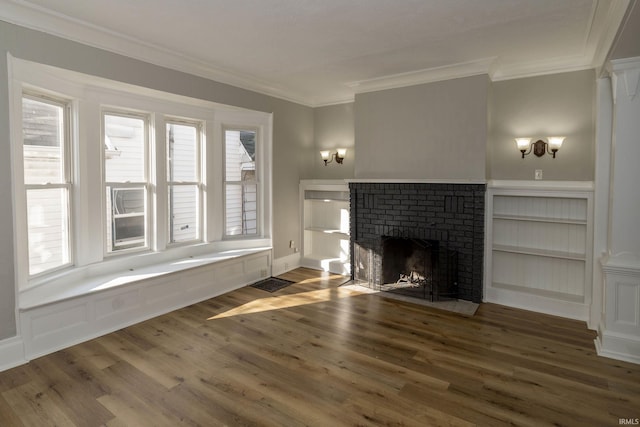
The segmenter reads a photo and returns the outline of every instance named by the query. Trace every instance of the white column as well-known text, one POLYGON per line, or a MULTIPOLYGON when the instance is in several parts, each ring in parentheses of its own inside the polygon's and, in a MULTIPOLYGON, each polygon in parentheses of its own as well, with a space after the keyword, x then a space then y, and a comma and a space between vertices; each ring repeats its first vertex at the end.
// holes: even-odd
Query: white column
POLYGON ((604 278, 604 318, 599 327, 599 334, 596 343, 599 355, 640 363, 640 90, 640 57, 611 61, 612 91, 614 104, 609 196, 607 253, 601 261, 604 278))

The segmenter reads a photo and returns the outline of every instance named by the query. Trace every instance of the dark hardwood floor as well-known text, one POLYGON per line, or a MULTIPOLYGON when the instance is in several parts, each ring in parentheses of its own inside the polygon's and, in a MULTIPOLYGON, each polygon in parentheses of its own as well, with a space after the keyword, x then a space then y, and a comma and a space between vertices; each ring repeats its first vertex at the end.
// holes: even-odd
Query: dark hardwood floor
POLYGON ((469 317, 396 300, 337 288, 346 278, 300 268, 281 277, 298 282, 273 294, 247 287, 58 352, 0 374, 0 426, 218 426, 259 425, 274 426, 439 425, 618 426, 624 420, 640 418, 640 366, 596 356, 593 341, 595 335, 584 323, 491 304, 482 304, 475 316, 469 317))

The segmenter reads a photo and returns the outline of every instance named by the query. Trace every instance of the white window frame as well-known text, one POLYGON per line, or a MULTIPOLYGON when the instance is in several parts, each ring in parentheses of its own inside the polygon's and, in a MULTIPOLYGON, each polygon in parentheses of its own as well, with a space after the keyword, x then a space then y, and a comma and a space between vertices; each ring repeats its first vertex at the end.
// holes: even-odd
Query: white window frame
POLYGON ((23 187, 20 199, 23 199, 23 208, 26 228, 27 270, 29 279, 45 276, 70 267, 74 265, 75 260, 73 243, 74 239, 72 224, 73 224, 73 214, 72 210, 73 202, 73 190, 72 167, 73 163, 72 150, 72 122, 71 101, 67 98, 47 94, 33 90, 23 89, 20 98, 20 130, 23 130, 22 115, 22 103, 25 98, 53 105, 62 108, 63 114, 63 134, 62 149, 63 155, 61 159, 63 172, 62 183, 27 184, 24 180, 24 141, 22 137, 19 153, 20 161, 15 166, 15 173, 20 175, 22 182, 16 184, 23 187), (67 193, 66 201, 67 223, 66 249, 68 253, 68 259, 66 263, 34 274, 30 273, 28 229, 28 191, 33 190, 45 190, 48 189, 64 189, 67 193))
MULTIPOLYGON (((151 202, 151 183, 149 170, 151 161, 150 156, 151 149, 150 142, 152 130, 150 125, 151 119, 148 113, 127 111, 126 109, 110 108, 103 108, 101 112, 100 126, 101 128, 101 147, 106 147, 105 136, 106 138, 105 121, 106 116, 115 116, 142 120, 144 129, 143 166, 143 170, 142 181, 127 181, 123 182, 113 181, 107 181, 106 176, 106 158, 104 148, 102 151, 103 155, 102 160, 103 164, 102 171, 104 205, 103 216, 103 228, 105 245, 104 250, 105 257, 111 257, 134 252, 140 252, 149 251, 152 246, 154 240, 151 225, 154 221, 154 214, 151 202), (126 189, 144 188, 144 244, 140 246, 122 249, 113 249, 109 250, 107 239, 107 227, 112 227, 113 223, 113 217, 111 223, 108 223, 107 218, 106 209, 110 208, 107 204, 106 193, 108 187, 115 187, 126 189)), ((111 235, 112 241, 115 239, 115 235, 111 235)))
MULTIPOLYGON (((198 121, 167 117, 165 119, 165 126, 173 124, 185 126, 193 126, 196 131, 196 181, 172 181, 166 174, 167 194, 167 246, 174 246, 187 245, 203 241, 204 226, 203 207, 204 203, 203 186, 203 171, 207 168, 203 163, 203 148, 204 132, 203 134, 204 123, 198 121), (182 241, 176 242, 172 241, 171 216, 171 209, 169 193, 171 186, 194 186, 198 189, 197 194, 197 231, 196 238, 188 241, 182 241)), ((170 141, 166 140, 167 151, 165 156, 167 171, 170 169, 169 154, 169 147, 170 141)))
POLYGON ((262 143, 261 138, 261 133, 259 127, 251 126, 223 125, 222 128, 223 153, 222 160, 223 164, 222 168, 223 180, 223 227, 225 239, 249 239, 261 236, 262 228, 263 224, 260 220, 262 212, 261 193, 261 158, 262 152, 261 147, 262 143), (240 132, 245 131, 255 132, 255 141, 256 145, 255 150, 255 180, 226 181, 226 131, 236 131, 240 132), (256 185, 257 190, 256 199, 256 211, 257 221, 255 233, 247 234, 244 233, 232 235, 227 233, 227 203, 226 190, 228 185, 238 185, 242 187, 246 185, 256 185))

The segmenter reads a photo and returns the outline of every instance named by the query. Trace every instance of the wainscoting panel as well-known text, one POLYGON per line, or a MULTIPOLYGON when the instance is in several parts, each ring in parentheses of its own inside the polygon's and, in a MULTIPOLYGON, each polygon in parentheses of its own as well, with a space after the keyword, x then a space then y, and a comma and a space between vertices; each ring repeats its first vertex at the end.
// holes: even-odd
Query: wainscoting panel
POLYGON ((132 282, 121 286, 74 297, 70 299, 20 310, 21 337, 24 348, 24 361, 29 360, 90 339, 203 300, 217 296, 254 282, 270 275, 271 251, 266 250, 236 257, 178 272, 132 282))

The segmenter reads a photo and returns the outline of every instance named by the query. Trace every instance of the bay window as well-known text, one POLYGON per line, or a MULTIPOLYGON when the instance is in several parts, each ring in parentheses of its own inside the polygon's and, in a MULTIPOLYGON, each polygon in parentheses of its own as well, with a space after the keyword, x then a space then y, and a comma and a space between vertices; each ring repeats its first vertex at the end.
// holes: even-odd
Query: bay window
POLYGON ((178 263, 174 261, 196 258, 207 260, 211 253, 270 247, 270 149, 271 115, 120 83, 11 58, 11 136, 14 171, 14 218, 16 242, 16 273, 20 292, 65 293, 69 288, 92 289, 87 283, 97 277, 118 276, 118 284, 139 277, 129 272, 145 267, 165 266, 157 271, 185 268, 194 261, 178 263))

